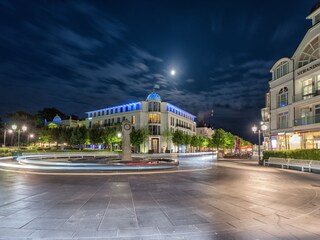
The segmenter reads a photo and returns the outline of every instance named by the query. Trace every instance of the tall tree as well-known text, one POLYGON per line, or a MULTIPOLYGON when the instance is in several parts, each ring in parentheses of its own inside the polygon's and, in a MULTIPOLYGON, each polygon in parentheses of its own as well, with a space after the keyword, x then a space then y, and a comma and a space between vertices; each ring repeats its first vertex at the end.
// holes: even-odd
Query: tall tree
POLYGON ((113 152, 113 144, 116 143, 120 143, 121 141, 121 137, 120 139, 117 135, 120 131, 120 126, 116 125, 115 126, 107 127, 104 129, 102 137, 103 143, 107 145, 111 152, 112 150, 113 152))
POLYGON ((137 152, 137 147, 144 143, 145 143, 147 137, 149 136, 148 131, 148 130, 143 128, 141 129, 136 129, 132 130, 132 131, 130 135, 131 142, 134 147, 134 151, 137 152))
POLYGON ((194 135, 191 137, 190 145, 191 145, 193 149, 193 153, 194 151, 194 147, 195 149, 198 145, 198 136, 194 135))
POLYGON ((192 139, 191 135, 185 134, 184 135, 183 139, 183 143, 186 147, 187 150, 188 148, 188 147, 191 143, 191 137, 192 139))
POLYGON ((90 143, 95 145, 96 144, 104 143, 103 142, 104 130, 97 126, 92 127, 94 128, 89 129, 89 137, 90 143))
POLYGON ((72 144, 77 145, 81 151, 83 149, 83 145, 87 142, 88 136, 88 132, 86 128, 87 127, 82 126, 80 127, 73 128, 73 129, 71 136, 71 140, 70 138, 72 144))
POLYGON ((227 149, 228 149, 232 150, 234 147, 235 136, 231 133, 230 132, 226 132, 225 135, 225 146, 223 146, 227 149))
POLYGON ((144 152, 146 152, 146 142, 148 139, 150 135, 150 132, 148 128, 141 128, 142 138, 143 138, 144 152))
POLYGON ((60 131, 61 131, 60 134, 59 138, 61 143, 65 143, 71 145, 71 138, 73 129, 68 127, 62 127, 60 131))
POLYGON ((178 146, 178 153, 179 153, 181 145, 183 144, 184 140, 184 135, 182 131, 181 130, 177 130, 173 133, 172 138, 172 140, 174 144, 178 146))
POLYGON ((215 146, 218 152, 220 147, 224 147, 225 143, 225 131, 222 129, 216 129, 212 137, 212 141, 214 148, 215 146))
POLYGON ((169 128, 166 128, 162 133, 162 137, 163 137, 167 144, 166 152, 170 152, 169 143, 172 139, 172 133, 169 128))

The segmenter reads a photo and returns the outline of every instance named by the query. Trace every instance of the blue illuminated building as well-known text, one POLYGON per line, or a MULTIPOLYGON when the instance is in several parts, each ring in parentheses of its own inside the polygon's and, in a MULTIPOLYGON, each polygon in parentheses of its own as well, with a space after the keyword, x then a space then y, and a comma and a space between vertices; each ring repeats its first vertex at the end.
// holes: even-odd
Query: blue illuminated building
POLYGON ((86 123, 88 128, 92 128, 93 126, 106 127, 111 127, 121 123, 126 119, 130 120, 135 129, 147 128, 149 129, 150 135, 148 142, 139 147, 141 152, 173 152, 178 151, 178 146, 176 146, 170 141, 165 140, 162 135, 164 131, 168 130, 172 132, 176 131, 178 129, 189 135, 195 135, 196 131, 195 116, 192 114, 167 102, 163 102, 159 94, 153 92, 148 95, 145 101, 142 101, 115 106, 87 112, 86 111, 87 117, 86 123))

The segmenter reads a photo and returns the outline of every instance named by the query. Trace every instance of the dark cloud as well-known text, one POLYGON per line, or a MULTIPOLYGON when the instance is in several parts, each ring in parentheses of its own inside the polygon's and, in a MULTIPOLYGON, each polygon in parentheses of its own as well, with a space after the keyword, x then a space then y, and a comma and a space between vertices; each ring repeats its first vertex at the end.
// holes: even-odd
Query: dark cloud
POLYGON ((163 100, 168 101, 219 127, 223 127, 246 137, 250 136, 247 127, 260 118, 260 109, 264 103, 264 94, 268 88, 269 72, 273 63, 280 57, 292 54, 310 23, 304 20, 310 7, 314 4, 313 0, 302 1, 293 0, 290 5, 290 11, 282 11, 288 5, 274 0, 263 3, 249 0, 228 2, 220 1, 181 2, 177 1, 120 1, 0 1, 0 69, 1 95, 0 114, 20 110, 36 111, 41 108, 54 106, 70 114, 83 115, 86 111, 126 102, 144 99, 153 88, 154 84, 160 84, 159 92, 163 100), (173 77, 169 75, 171 68, 176 68, 178 74, 173 77), (209 116, 214 108, 214 117, 209 116))

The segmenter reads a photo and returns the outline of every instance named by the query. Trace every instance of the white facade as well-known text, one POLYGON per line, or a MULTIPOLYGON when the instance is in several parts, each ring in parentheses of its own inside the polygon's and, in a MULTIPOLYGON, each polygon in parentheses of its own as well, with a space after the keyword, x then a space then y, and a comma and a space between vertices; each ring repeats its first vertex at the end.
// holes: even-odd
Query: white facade
POLYGON ((196 130, 196 135, 198 136, 207 137, 211 138, 213 136, 214 132, 214 130, 212 128, 208 127, 197 127, 196 130))
POLYGON ((155 93, 150 93, 145 101, 136 102, 92 111, 85 113, 88 115, 87 122, 87 127, 90 128, 94 125, 105 127, 111 126, 118 123, 118 124, 127 119, 132 123, 134 128, 138 129, 145 128, 149 128, 150 136, 147 144, 143 144, 146 146, 140 146, 141 152, 147 152, 151 150, 155 153, 163 152, 166 150, 177 151, 177 146, 174 146, 170 140, 167 147, 167 141, 162 135, 164 131, 169 130, 173 132, 178 129, 189 135, 194 135, 196 132, 195 116, 167 102, 162 102, 160 96, 155 93))
POLYGON ((262 121, 270 124, 269 132, 265 134, 265 141, 269 141, 268 149, 275 149, 279 150, 290 149, 307 149, 320 148, 320 44, 320 9, 317 4, 313 9, 311 13, 307 18, 312 20, 312 26, 305 35, 300 44, 291 58, 282 58, 275 63, 271 70, 272 78, 269 82, 270 91, 266 106, 262 111, 262 121))

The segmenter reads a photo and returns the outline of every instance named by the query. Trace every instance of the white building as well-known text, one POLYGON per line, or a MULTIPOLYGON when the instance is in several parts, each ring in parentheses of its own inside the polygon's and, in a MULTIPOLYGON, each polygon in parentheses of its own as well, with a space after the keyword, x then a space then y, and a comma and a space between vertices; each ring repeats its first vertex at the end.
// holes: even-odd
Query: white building
MULTIPOLYGON (((167 102, 162 102, 161 98, 158 94, 153 92, 154 93, 149 94, 146 101, 142 101, 115 106, 87 112, 88 117, 87 120, 87 127, 90 128, 94 125, 98 125, 102 127, 111 126, 118 123, 118 124, 127 119, 132 123, 134 128, 138 129, 145 128, 149 128, 150 136, 145 150, 147 153, 150 149, 155 153, 163 152, 167 149, 176 152, 178 146, 174 146, 170 140, 167 147, 167 140, 162 135, 164 131, 169 130, 173 132, 178 129, 189 135, 194 135, 196 132, 195 116, 167 102)), ((145 148, 141 146, 142 152, 145 148)))
POLYGON ((210 127, 197 127, 196 130, 196 135, 198 136, 207 137, 211 138, 213 136, 214 132, 214 130, 210 127))
POLYGON ((320 39, 320 1, 312 9, 307 19, 312 20, 312 25, 303 38, 292 57, 286 57, 279 60, 275 63, 271 70, 272 78, 269 82, 270 90, 269 92, 270 96, 266 108, 262 109, 262 115, 266 117, 262 121, 270 121, 270 132, 266 135, 267 141, 270 133, 270 149, 307 149, 320 148, 320 49, 319 45, 320 39))

